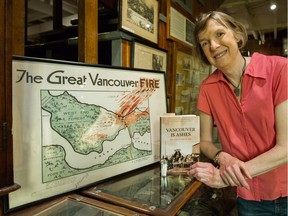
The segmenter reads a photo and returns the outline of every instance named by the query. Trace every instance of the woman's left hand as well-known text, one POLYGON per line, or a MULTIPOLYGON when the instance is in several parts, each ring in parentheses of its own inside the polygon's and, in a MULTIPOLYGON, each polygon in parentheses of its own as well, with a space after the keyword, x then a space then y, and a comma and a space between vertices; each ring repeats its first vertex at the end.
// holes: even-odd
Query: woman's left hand
POLYGON ((250 189, 249 185, 246 180, 246 179, 250 179, 252 178, 248 171, 244 162, 236 158, 225 152, 221 152, 221 157, 219 157, 220 171, 220 175, 223 181, 227 184, 231 186, 237 186, 244 187, 249 190, 250 189))
POLYGON ((194 177, 198 180, 210 187, 217 188, 222 188, 228 186, 223 181, 220 176, 219 170, 212 165, 211 163, 202 162, 198 162, 190 166, 190 170, 186 173, 189 175, 191 175, 194 177))

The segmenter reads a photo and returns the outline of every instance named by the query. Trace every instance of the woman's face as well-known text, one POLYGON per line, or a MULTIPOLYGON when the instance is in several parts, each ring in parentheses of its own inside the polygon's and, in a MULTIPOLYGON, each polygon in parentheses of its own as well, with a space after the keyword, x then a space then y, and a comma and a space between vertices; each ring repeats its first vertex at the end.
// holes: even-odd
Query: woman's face
POLYGON ((237 58, 236 57, 240 52, 238 47, 237 40, 234 35, 233 31, 220 24, 214 20, 209 20, 206 27, 203 31, 199 33, 198 38, 199 36, 200 45, 208 61, 213 65, 218 68, 223 68, 221 69, 229 68, 230 65, 233 65, 237 58))

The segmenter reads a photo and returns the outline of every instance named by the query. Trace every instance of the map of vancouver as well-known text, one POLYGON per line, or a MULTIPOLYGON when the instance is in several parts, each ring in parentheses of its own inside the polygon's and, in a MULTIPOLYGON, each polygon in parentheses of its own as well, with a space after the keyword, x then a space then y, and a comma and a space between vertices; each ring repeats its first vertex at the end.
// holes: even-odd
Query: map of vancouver
POLYGON ((142 88, 142 92, 138 91, 126 92, 102 92, 65 91, 41 90, 42 124, 42 179, 43 183, 65 178, 71 176, 134 160, 140 160, 152 154, 150 131, 149 102, 147 99, 153 93, 148 91, 144 92, 142 88), (80 100, 84 94, 98 98, 99 104, 87 103, 80 100), (112 102, 115 106, 109 106, 112 102))

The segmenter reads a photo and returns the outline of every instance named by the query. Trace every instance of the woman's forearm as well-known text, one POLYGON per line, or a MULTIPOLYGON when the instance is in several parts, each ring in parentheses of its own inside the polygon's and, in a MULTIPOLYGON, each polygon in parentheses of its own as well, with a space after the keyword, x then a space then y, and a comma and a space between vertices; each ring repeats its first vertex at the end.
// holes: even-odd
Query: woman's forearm
POLYGON ((251 160, 246 162, 247 169, 248 169, 251 176, 254 177, 263 174, 272 170, 286 163, 287 163, 287 149, 285 145, 279 146, 277 145, 268 151, 256 157, 251 160))
POLYGON ((287 112, 288 102, 287 100, 276 106, 275 110, 275 114, 276 136, 276 145, 268 151, 263 153, 247 162, 246 161, 246 165, 249 171, 252 176, 256 176, 265 173, 282 165, 286 163, 287 163, 287 146, 288 148, 287 133, 288 128, 287 125, 287 112))
POLYGON ((214 157, 219 150, 214 144, 213 142, 209 141, 201 141, 200 144, 200 148, 202 153, 207 157, 212 160, 213 160, 214 157))

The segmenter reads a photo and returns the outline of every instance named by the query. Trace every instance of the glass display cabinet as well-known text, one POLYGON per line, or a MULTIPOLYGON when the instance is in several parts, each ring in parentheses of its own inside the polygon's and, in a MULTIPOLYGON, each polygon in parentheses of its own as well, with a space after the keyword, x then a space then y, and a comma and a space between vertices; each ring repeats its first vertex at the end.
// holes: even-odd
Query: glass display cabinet
POLYGON ((81 216, 129 216, 145 216, 145 215, 126 208, 117 206, 97 200, 87 197, 82 196, 78 194, 70 194, 48 201, 41 204, 35 205, 33 207, 27 208, 24 210, 19 211, 7 214, 7 215, 12 216, 37 216, 81 216))
POLYGON ((193 178, 185 174, 183 175, 172 175, 168 174, 165 178, 161 176, 160 164, 157 164, 143 171, 134 173, 130 175, 125 175, 118 178, 114 178, 106 182, 90 188, 81 191, 81 194, 87 196, 115 205, 131 209, 145 214, 159 216, 164 215, 166 216, 171 215, 177 215, 177 213, 187 201, 195 192, 201 184, 193 178))
POLYGON ((178 215, 187 201, 194 197, 198 198, 204 192, 200 187, 202 184, 190 176, 183 174, 168 173, 165 177, 161 176, 161 172, 160 163, 156 163, 143 168, 119 175, 99 183, 95 186, 86 188, 56 197, 51 198, 44 201, 38 202, 29 207, 5 214, 8 216, 25 216, 29 215, 46 216, 66 215, 73 216, 81 216, 85 215, 90 216, 115 216, 142 216, 147 215, 164 216, 171 216, 178 215))

